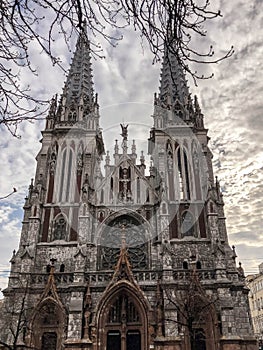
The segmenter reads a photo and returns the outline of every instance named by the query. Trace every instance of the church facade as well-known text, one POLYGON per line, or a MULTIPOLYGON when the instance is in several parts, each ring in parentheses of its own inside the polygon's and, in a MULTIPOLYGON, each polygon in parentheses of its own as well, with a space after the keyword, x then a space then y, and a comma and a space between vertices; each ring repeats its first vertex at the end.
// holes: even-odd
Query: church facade
POLYGON ((229 246, 225 223, 224 204, 218 181, 214 178, 211 152, 208 146, 209 139, 197 98, 191 99, 184 74, 175 57, 167 52, 163 61, 160 90, 154 97, 153 126, 149 132, 149 154, 151 159, 148 165, 142 152, 138 158, 135 141, 129 140, 129 125, 120 125, 121 139, 115 143, 113 157, 104 151, 103 136, 101 132, 98 100, 93 88, 89 44, 84 33, 79 38, 61 99, 53 99, 42 135, 41 149, 37 156, 37 166, 24 207, 24 216, 19 249, 13 254, 8 287, 4 292, 5 299, 2 316, 5 320, 0 339, 5 344, 15 344, 19 349, 60 350, 64 349, 117 350, 251 350, 257 349, 249 315, 248 290, 245 286, 242 268, 237 268, 235 248, 229 246), (101 163, 104 156, 104 171, 101 163))

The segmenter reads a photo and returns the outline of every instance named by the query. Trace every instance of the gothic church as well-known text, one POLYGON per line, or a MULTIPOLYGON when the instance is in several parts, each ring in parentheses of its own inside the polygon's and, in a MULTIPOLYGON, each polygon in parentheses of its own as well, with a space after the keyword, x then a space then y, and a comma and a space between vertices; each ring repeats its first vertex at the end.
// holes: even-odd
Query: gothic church
POLYGON ((100 123, 98 99, 93 88, 89 44, 84 33, 79 38, 61 99, 53 99, 42 135, 41 148, 38 154, 35 178, 31 183, 24 207, 24 215, 19 250, 13 254, 8 287, 4 291, 5 298, 2 316, 5 325, 1 330, 1 340, 20 349, 57 350, 151 350, 256 350, 256 342, 253 335, 248 304, 248 290, 245 286, 242 268, 236 266, 235 248, 229 246, 225 223, 224 204, 218 181, 214 178, 211 152, 208 146, 209 139, 198 100, 190 95, 183 70, 174 56, 167 52, 163 60, 159 93, 154 95, 153 127, 149 131, 148 153, 151 160, 148 165, 142 152, 138 158, 135 142, 129 139, 129 125, 120 125, 121 138, 115 143, 113 155, 105 152, 100 123))

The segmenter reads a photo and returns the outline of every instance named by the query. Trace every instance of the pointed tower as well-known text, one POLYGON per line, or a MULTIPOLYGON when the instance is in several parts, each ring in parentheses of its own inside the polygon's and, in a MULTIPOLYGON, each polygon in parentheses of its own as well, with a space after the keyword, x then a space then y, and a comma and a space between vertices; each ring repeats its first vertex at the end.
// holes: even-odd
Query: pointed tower
POLYGON ((8 287, 4 292, 5 298, 2 317, 6 325, 0 332, 0 342, 24 349, 31 348, 45 350, 155 350, 257 350, 250 322, 247 294, 242 271, 236 268, 234 247, 230 248, 226 231, 223 199, 218 179, 214 179, 208 131, 204 126, 203 117, 197 98, 191 98, 183 70, 174 56, 167 52, 162 65, 160 90, 154 101, 153 126, 150 131, 149 144, 150 163, 149 172, 145 171, 147 163, 143 151, 138 159, 135 140, 129 140, 129 125, 120 124, 121 142, 116 139, 113 156, 106 152, 104 174, 101 170, 101 160, 104 154, 104 146, 99 124, 99 106, 93 87, 89 45, 85 31, 80 35, 61 98, 53 98, 47 119, 37 163, 35 179, 31 181, 24 207, 24 216, 19 249, 13 253, 8 287))
POLYGON ((187 86, 185 75, 176 57, 166 50, 162 67, 159 94, 154 97, 153 127, 150 132, 149 148, 156 174, 159 174, 163 188, 161 208, 157 213, 157 231, 158 239, 156 243, 160 248, 160 257, 162 269, 162 287, 164 298, 164 340, 157 340, 161 350, 168 342, 172 349, 177 348, 175 339, 183 338, 183 349, 240 349, 244 346, 256 347, 250 320, 247 299, 248 290, 245 286, 244 279, 236 267, 235 261, 236 257, 235 249, 229 246, 225 223, 224 204, 218 180, 214 179, 211 152, 208 145, 209 140, 208 131, 204 126, 203 115, 196 96, 192 99, 187 86), (242 313, 242 322, 239 317, 242 313))

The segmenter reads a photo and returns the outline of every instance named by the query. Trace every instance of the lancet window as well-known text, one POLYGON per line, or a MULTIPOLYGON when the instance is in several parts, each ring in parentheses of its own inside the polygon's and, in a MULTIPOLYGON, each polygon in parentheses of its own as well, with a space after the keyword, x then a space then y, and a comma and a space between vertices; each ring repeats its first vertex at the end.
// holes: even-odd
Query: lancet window
POLYGON ((67 148, 65 148, 62 153, 62 158, 60 175, 59 180, 59 186, 58 201, 61 202, 69 202, 71 199, 71 194, 74 193, 74 188, 75 182, 73 178, 74 171, 73 168, 73 151, 71 147, 67 148))
POLYGON ((113 323, 120 323, 124 322, 129 324, 130 323, 139 323, 140 321, 140 316, 138 311, 132 300, 127 296, 125 295, 121 295, 111 306, 109 311, 108 318, 108 323, 112 324, 113 323))
POLYGON ((53 235, 52 240, 66 240, 67 232, 67 223, 63 215, 60 215, 55 219, 53 227, 53 235))
POLYGON ((185 200, 189 200, 191 196, 190 183, 190 179, 189 166, 188 159, 186 151, 181 149, 182 148, 178 148, 177 155, 177 161, 179 180, 180 195, 180 199, 185 200))
POLYGON ((195 230, 195 221, 193 215, 189 212, 191 211, 186 211, 182 214, 181 223, 181 232, 182 236, 194 236, 195 230))

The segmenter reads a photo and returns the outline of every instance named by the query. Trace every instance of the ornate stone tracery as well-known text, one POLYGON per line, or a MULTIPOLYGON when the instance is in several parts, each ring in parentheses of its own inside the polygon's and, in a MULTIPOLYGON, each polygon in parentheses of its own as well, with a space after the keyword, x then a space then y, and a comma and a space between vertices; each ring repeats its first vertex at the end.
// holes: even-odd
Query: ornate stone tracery
POLYGON ((146 239, 145 225, 139 223, 136 219, 132 217, 127 215, 122 216, 118 217, 108 224, 108 225, 102 234, 100 242, 100 268, 109 270, 115 267, 116 265, 119 254, 119 250, 121 246, 122 238, 122 227, 126 228, 125 229, 125 239, 130 260, 133 269, 139 269, 146 268, 148 263, 147 260, 147 249, 148 245, 146 239))

